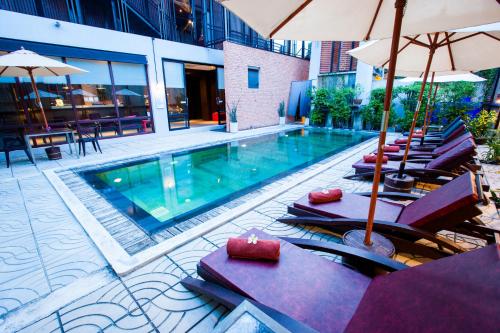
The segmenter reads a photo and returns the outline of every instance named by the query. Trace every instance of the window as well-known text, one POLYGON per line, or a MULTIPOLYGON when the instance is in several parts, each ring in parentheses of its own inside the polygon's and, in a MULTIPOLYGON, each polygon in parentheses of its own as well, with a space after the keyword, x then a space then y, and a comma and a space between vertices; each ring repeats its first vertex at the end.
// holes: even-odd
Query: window
POLYGON ((257 89, 259 88, 259 68, 253 67, 249 67, 248 70, 248 88, 257 89))

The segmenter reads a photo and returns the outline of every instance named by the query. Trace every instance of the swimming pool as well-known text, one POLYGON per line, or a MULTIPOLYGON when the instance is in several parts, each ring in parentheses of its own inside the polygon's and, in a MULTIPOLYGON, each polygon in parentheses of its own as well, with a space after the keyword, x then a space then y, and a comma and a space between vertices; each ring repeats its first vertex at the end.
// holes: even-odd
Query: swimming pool
POLYGON ((133 219, 140 228, 150 234, 201 213, 235 198, 263 185, 307 166, 372 137, 373 134, 357 132, 307 128, 234 141, 213 146, 170 154, 162 154, 155 157, 109 167, 83 171, 79 174, 116 208, 133 219))

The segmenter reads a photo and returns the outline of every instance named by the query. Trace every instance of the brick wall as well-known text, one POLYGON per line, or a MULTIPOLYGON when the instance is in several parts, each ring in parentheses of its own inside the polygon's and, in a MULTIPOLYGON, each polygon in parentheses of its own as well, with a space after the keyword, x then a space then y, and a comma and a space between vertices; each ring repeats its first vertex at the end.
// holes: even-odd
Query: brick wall
POLYGON ((320 73, 342 72, 345 71, 355 71, 357 64, 357 60, 346 53, 348 51, 356 47, 360 44, 357 42, 336 42, 326 41, 321 43, 320 69, 320 73), (338 56, 340 51, 340 57, 338 56))
POLYGON ((277 111, 279 103, 284 99, 286 109, 288 104, 290 85, 292 81, 308 80, 309 61, 301 59, 252 48, 224 41, 224 75, 226 100, 229 104, 239 102, 237 115, 239 130, 275 125, 279 124, 279 118, 277 111), (259 68, 259 89, 248 89, 248 66, 259 68))

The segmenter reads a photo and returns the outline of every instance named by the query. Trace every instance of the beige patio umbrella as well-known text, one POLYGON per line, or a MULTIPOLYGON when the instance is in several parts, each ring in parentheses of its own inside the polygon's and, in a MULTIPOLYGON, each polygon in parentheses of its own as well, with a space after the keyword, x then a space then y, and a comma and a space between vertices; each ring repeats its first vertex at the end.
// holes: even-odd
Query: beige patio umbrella
POLYGON ((334 0, 219 0, 223 6, 234 13, 260 34, 268 38, 291 40, 356 41, 393 37, 391 46, 389 67, 381 128, 378 146, 378 151, 364 244, 369 247, 372 243, 371 238, 382 165, 382 153, 387 131, 397 55, 401 35, 415 35, 429 32, 442 31, 496 22, 500 21, 500 5, 497 1, 489 0, 361 0, 354 1, 334 0))
POLYGON ((40 109, 42 116, 45 130, 50 132, 50 128, 48 124, 41 100, 40 95, 35 82, 35 76, 62 76, 77 73, 87 72, 86 71, 70 65, 57 61, 53 59, 41 56, 34 52, 22 48, 22 49, 0 56, 0 76, 9 77, 30 77, 32 87, 36 98, 36 103, 40 109))
MULTIPOLYGON (((421 87, 407 141, 403 158, 401 162, 398 177, 402 179, 404 171, 425 88, 429 74, 432 75, 431 86, 433 82, 435 73, 443 72, 447 73, 455 71, 477 71, 491 68, 500 67, 500 31, 489 31, 487 26, 484 31, 457 32, 457 31, 420 34, 412 37, 402 37, 399 42, 397 71, 423 71, 421 87)), ((392 43, 391 39, 382 40, 369 42, 355 49, 348 51, 350 55, 361 61, 377 67, 387 67, 389 60, 388 53, 391 49, 392 43)), ((492 24, 489 28, 498 26, 492 24)), ((425 119, 429 116, 427 112, 425 119)))

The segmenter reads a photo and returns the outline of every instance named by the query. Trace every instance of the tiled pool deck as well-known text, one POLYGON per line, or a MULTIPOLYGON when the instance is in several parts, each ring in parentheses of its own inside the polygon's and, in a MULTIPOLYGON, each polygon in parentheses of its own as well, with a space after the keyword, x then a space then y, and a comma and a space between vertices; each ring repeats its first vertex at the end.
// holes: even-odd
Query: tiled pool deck
MULTIPOLYGON (((286 206, 315 187, 339 187, 348 192, 369 190, 372 185, 368 182, 346 180, 342 177, 351 171, 351 166, 361 154, 374 150, 375 140, 351 148, 328 159, 338 161, 335 165, 220 227, 166 254, 134 272, 123 277, 117 277, 41 171, 45 169, 77 166, 89 163, 99 164, 107 160, 176 149, 206 143, 273 132, 279 128, 267 128, 232 134, 217 132, 198 132, 165 137, 145 136, 102 141, 103 155, 91 152, 86 158, 75 159, 66 154, 63 160, 50 162, 41 160, 37 168, 22 160, 14 161, 12 169, 6 169, 3 160, 0 165, 0 332, 96 332, 103 331, 166 332, 207 332, 228 312, 223 306, 185 290, 179 282, 184 276, 196 274, 196 264, 200 258, 224 244, 228 237, 237 235, 255 226, 275 235, 338 241, 336 237, 314 228, 293 227, 279 223, 276 219, 286 215, 286 206), (358 151, 352 157, 353 149, 358 151)), ((500 228, 497 212, 491 204, 484 209, 483 220, 500 228)), ((486 168, 492 188, 500 188, 498 168, 486 168)), ((426 260, 399 255, 398 259, 411 264, 426 260)), ((293 178, 294 174, 277 182, 282 185, 293 178)), ((478 243, 470 239, 465 245, 473 247, 478 243)))

